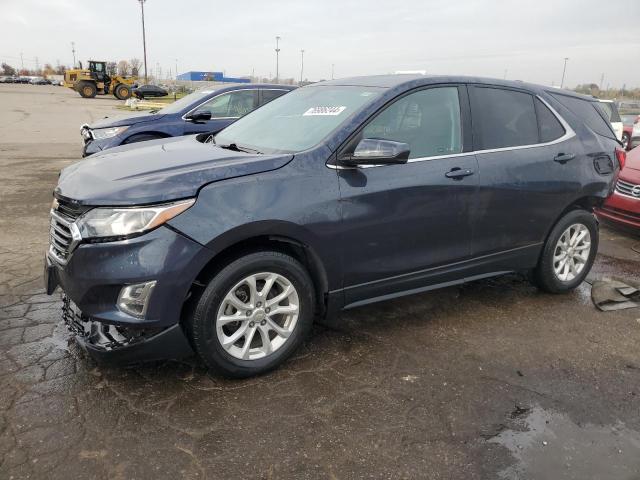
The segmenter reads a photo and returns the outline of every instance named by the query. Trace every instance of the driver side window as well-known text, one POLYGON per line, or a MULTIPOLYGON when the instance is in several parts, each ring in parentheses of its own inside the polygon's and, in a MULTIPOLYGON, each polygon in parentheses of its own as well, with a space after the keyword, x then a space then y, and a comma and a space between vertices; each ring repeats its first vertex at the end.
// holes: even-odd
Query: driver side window
POLYGON ((238 118, 243 116, 250 112, 254 109, 255 99, 255 94, 254 90, 240 90, 223 94, 212 99, 198 108, 198 110, 211 111, 211 119, 218 118, 238 118))
POLYGON ((400 98, 377 115, 364 129, 362 133, 362 138, 384 139, 407 143, 411 149, 409 159, 453 154, 462 152, 461 120, 460 107, 457 87, 437 87, 415 92, 400 98))

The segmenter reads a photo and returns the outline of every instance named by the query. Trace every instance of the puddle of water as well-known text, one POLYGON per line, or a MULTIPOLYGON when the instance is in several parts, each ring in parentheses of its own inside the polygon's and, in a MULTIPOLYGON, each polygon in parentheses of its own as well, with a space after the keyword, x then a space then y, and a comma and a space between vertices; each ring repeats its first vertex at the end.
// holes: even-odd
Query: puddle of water
POLYGON ((489 440, 490 443, 497 443, 508 449, 516 460, 515 464, 499 473, 500 478, 512 480, 519 479, 552 479, 557 480, 568 479, 583 480, 587 479, 630 480, 640 478, 640 433, 627 428, 622 424, 604 426, 590 425, 578 425, 562 414, 547 411, 537 406, 528 410, 520 409, 513 415, 521 419, 523 430, 506 430, 489 440))

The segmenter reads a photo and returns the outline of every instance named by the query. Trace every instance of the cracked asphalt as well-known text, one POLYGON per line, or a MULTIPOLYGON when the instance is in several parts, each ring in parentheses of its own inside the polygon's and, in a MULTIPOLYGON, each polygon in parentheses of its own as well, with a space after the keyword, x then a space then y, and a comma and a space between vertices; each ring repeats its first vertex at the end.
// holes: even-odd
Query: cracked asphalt
MULTIPOLYGON (((128 368, 107 368, 95 365, 76 347, 60 322, 60 297, 43 295, 40 279, 48 229, 48 210, 58 170, 80 157, 79 124, 113 113, 117 102, 107 97, 86 100, 63 87, 0 85, 0 358, 0 478, 109 479, 281 479, 427 478, 432 479, 639 479, 640 470, 640 308, 603 313, 592 306, 588 282, 569 295, 543 295, 517 274, 373 305, 345 313, 337 331, 318 326, 305 346, 278 371, 256 378, 234 382, 210 376, 196 359, 147 364, 128 368)), ((640 237, 602 226, 600 252, 591 277, 613 276, 638 279, 640 269, 640 237)))

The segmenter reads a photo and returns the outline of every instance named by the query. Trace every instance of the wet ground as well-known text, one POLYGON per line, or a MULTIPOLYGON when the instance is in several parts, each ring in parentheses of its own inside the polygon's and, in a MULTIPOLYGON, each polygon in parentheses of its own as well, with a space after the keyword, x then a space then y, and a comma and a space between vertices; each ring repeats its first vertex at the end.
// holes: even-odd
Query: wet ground
MULTIPOLYGON (((639 479, 640 470, 640 308, 603 313, 592 306, 588 282, 569 295, 543 295, 517 275, 447 289, 354 310, 344 315, 340 331, 318 326, 304 348, 278 371, 255 379, 231 381, 209 376, 195 359, 113 369, 97 366, 81 354, 60 324, 60 299, 43 295, 40 288, 41 263, 47 240, 47 212, 58 169, 79 157, 79 124, 115 112, 110 98, 83 99, 62 87, 0 85, 0 290, 0 478, 79 478, 144 479, 148 478, 269 479, 291 478, 570 479, 639 479)), ((605 227, 601 231, 601 249, 591 278, 614 276, 637 279, 640 271, 640 238, 605 227)))

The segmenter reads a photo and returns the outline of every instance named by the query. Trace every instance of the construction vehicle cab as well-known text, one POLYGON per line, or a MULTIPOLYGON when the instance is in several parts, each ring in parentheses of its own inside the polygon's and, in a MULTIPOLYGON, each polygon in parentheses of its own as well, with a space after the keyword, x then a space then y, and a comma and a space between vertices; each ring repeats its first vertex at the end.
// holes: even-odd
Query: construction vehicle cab
POLYGON ((117 98, 121 100, 125 100, 131 97, 131 90, 136 81, 136 77, 124 77, 119 75, 109 76, 107 72, 106 62, 102 61, 89 60, 88 65, 88 69, 83 69, 81 62, 80 68, 66 71, 64 79, 64 86, 74 89, 84 98, 92 98, 99 94, 112 94, 117 98))

